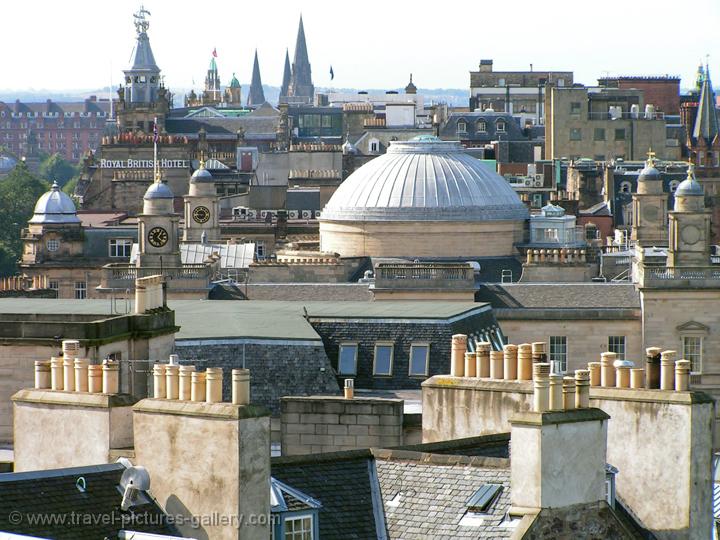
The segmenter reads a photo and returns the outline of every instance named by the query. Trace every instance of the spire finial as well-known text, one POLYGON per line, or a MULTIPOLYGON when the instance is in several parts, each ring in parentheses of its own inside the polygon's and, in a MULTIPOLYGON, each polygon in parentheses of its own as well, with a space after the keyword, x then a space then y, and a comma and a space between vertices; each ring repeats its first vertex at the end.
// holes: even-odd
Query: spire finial
POLYGON ((694 163, 692 162, 690 156, 688 159, 687 179, 689 180, 693 180, 694 178, 694 163))
POLYGON ((650 168, 655 166, 655 160, 656 154, 652 149, 650 146, 647 153, 648 160, 647 158, 647 164, 650 168))

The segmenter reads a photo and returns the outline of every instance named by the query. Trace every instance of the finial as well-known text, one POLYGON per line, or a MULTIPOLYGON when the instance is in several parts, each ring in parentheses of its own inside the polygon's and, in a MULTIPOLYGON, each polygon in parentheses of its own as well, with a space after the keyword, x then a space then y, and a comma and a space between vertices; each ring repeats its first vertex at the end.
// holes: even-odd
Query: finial
POLYGON ((59 190, 59 186, 60 187, 56 180, 54 180, 51 187, 52 190, 55 191, 59 190))
POLYGON ((410 73, 410 83, 414 82, 413 81, 413 75, 414 74, 410 73))
POLYGON ((656 153, 652 151, 653 150, 650 146, 647 155, 648 157, 647 164, 650 168, 655 166, 655 159, 656 153))
POLYGON ((148 30, 149 26, 149 22, 146 17, 146 15, 151 15, 151 13, 145 9, 143 5, 141 5, 139 11, 133 14, 135 27, 138 34, 144 33, 148 30))
POLYGON ((688 162, 687 177, 688 180, 693 180, 694 178, 694 164, 691 160, 691 158, 688 158, 688 162))

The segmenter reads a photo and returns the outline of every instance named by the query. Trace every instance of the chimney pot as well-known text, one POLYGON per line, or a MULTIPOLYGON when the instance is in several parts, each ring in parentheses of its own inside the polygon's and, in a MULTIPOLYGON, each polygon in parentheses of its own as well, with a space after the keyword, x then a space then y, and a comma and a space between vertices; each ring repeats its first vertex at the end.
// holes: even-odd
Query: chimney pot
POLYGON ((651 347, 646 349, 646 374, 645 381, 647 389, 660 389, 660 374, 661 370, 660 366, 661 356, 661 349, 656 347, 651 347))
POLYGON ((532 380, 532 348, 531 344, 525 343, 518 346, 518 367, 517 371, 519 380, 532 380))
POLYGON ((616 383, 615 378, 615 370, 614 363, 617 358, 617 354, 613 352, 605 352, 601 354, 601 387, 615 387, 616 383))
POLYGON ((467 349, 467 335, 463 334, 457 334, 452 336, 451 357, 451 376, 458 377, 464 377, 464 356, 467 349))
POLYGON ((549 410, 563 410, 563 376, 559 374, 550 374, 549 379, 549 410))
POLYGON ((191 401, 196 402, 204 402, 206 398, 206 372, 198 372, 196 371, 191 373, 191 401))
POLYGON ((503 379, 503 367, 504 355, 503 351, 490 351, 490 379, 503 379))
POLYGON ((488 342, 478 342, 476 345, 476 376, 482 378, 490 378, 490 356, 491 344, 488 342))
POLYGON ((677 352, 673 350, 666 350, 661 353, 661 358, 660 388, 663 390, 675 390, 675 382, 674 378, 675 372, 675 363, 677 355, 677 352))
POLYGON ((691 361, 683 359, 679 360, 675 363, 675 391, 689 391, 689 379, 691 367, 691 361))
POLYGON ((171 363, 165 365, 166 389, 166 398, 170 400, 175 400, 179 398, 179 366, 176 364, 169 364, 171 363))
POLYGON ((645 388, 645 368, 635 368, 630 370, 630 387, 634 389, 640 389, 645 388))
POLYGON ((534 363, 540 362, 544 364, 547 360, 546 349, 546 342, 532 342, 532 358, 534 363))
POLYGON ((167 391, 166 392, 165 364, 157 363, 153 365, 153 397, 156 399, 165 399, 167 391))
POLYGON ((179 399, 185 401, 189 401, 191 398, 192 374, 195 370, 195 366, 189 365, 183 365, 179 367, 179 399))
POLYGON ((517 380, 518 356, 518 347, 513 344, 506 344, 503 349, 504 357, 503 376, 505 380, 517 380))
POLYGON ((119 390, 119 364, 117 361, 109 359, 104 359, 102 366, 102 371, 103 377, 102 390, 104 394, 117 394, 119 390))
POLYGON ((235 405, 248 405, 250 402, 250 369, 232 369, 232 403, 235 405))
POLYGON ((590 386, 601 386, 601 362, 588 362, 588 369, 590 376, 590 386))
POLYGON ((354 397, 354 380, 352 379, 345 379, 344 382, 344 395, 345 399, 353 399, 354 397))
POLYGON ((464 356, 464 377, 476 377, 476 356, 475 352, 466 352, 464 356))
POLYGON ((616 360, 614 364, 616 371, 616 388, 630 388, 630 370, 634 365, 631 361, 616 360))
POLYGON ((74 383, 75 391, 80 392, 88 392, 88 359, 74 359, 74 375, 75 379, 74 383))
POLYGON ((589 408, 590 370, 575 370, 575 384, 576 388, 575 401, 575 408, 581 409, 582 408, 589 408))
POLYGON ((34 387, 37 389, 47 389, 51 388, 51 379, 50 372, 51 370, 49 361, 35 361, 34 366, 34 370, 35 375, 34 382, 34 387))
POLYGON ((63 360, 63 390, 71 392, 75 390, 74 359, 66 356, 65 356, 63 360))
POLYGON ((101 393, 103 389, 103 366, 98 364, 88 365, 88 391, 92 393, 101 393))
POLYGON ((538 362, 533 365, 534 397, 534 412, 546 412, 549 408, 549 385, 550 363, 538 362))
POLYGON ((222 402, 222 385, 223 373, 222 368, 212 367, 206 368, 206 402, 211 403, 218 403, 222 402))

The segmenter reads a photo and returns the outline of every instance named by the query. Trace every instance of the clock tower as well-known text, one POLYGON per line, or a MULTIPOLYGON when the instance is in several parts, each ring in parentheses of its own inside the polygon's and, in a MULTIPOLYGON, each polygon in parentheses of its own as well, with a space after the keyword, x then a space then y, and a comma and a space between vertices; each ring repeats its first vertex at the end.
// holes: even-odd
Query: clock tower
POLYGON ((137 268, 181 268, 181 261, 178 237, 178 228, 179 216, 175 214, 173 202, 174 196, 171 190, 160 178, 160 173, 156 166, 155 181, 147 190, 143 198, 143 213, 138 215, 138 228, 139 252, 136 264, 137 268))
POLYGON ((200 242, 204 232, 208 242, 218 242, 220 238, 219 215, 219 206, 217 192, 214 180, 210 172, 205 167, 201 160, 200 166, 193 174, 190 180, 189 192, 184 198, 184 217, 183 242, 200 242))
POLYGON ((693 165, 689 163, 687 179, 680 183, 675 193, 675 200, 674 209, 669 214, 669 243, 667 267, 704 267, 709 265, 710 257, 710 243, 711 211, 705 207, 704 189, 695 178, 693 165))
POLYGON ((667 236, 667 203, 668 195, 664 192, 662 178, 654 162, 654 153, 649 150, 646 165, 639 174, 636 193, 632 196, 632 226, 631 237, 638 247, 666 246, 668 241, 667 236))

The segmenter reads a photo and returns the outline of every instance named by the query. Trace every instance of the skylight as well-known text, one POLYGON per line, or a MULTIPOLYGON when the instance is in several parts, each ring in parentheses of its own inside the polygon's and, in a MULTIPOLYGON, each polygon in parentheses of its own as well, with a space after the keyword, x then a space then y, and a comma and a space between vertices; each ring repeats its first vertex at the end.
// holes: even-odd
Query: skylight
POLYGON ((468 511, 476 513, 486 513, 494 500, 501 491, 503 486, 499 484, 484 484, 469 498, 466 504, 468 511))

